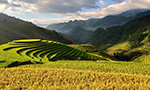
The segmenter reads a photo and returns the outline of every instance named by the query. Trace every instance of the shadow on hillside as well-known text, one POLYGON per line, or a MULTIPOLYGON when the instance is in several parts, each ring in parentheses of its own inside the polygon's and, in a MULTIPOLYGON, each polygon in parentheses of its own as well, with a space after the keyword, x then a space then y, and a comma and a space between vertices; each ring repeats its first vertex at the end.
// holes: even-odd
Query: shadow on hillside
POLYGON ((5 61, 0 61, 0 63, 3 63, 7 61, 5 61))
POLYGON ((8 65, 6 68, 16 67, 21 65, 25 65, 36 64, 44 64, 40 62, 34 62, 34 63, 30 61, 21 62, 15 61, 17 62, 14 62, 8 65))

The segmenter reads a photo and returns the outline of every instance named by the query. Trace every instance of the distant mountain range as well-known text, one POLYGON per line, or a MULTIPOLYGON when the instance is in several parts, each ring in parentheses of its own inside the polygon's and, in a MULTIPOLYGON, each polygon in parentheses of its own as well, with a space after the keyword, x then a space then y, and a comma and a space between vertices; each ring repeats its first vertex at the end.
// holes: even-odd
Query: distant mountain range
MULTIPOLYGON (((104 36, 98 32, 94 30, 98 30, 96 28, 100 29, 101 30, 105 30, 106 28, 106 32, 110 27, 113 30, 111 27, 112 27, 124 24, 130 21, 143 16, 150 15, 150 10, 141 9, 138 9, 134 10, 130 10, 122 13, 118 15, 110 15, 100 19, 90 19, 85 21, 81 20, 70 21, 67 23, 62 23, 51 25, 49 26, 52 26, 54 29, 55 27, 60 28, 55 30, 61 33, 65 35, 64 36, 70 40, 71 40, 76 43, 89 43, 96 45, 98 48, 101 44, 99 43, 103 43, 107 41, 105 41, 99 42, 100 39, 101 41, 101 37, 102 38, 106 37, 104 36), (90 30, 86 28, 90 28, 92 29, 93 27, 93 30, 90 30), (91 38, 91 37, 95 37, 93 36, 97 37, 97 38, 91 38), (90 38, 92 39, 90 40, 88 39, 90 38), (89 42, 87 41, 88 40, 89 40, 89 42), (90 35, 94 35, 92 36, 90 35), (97 39, 98 39, 99 39, 98 41, 97 39), (99 38, 98 37, 99 36, 99 38)), ((115 27, 114 29, 116 29, 115 27)))
MULTIPOLYGON (((137 46, 141 44, 141 40, 142 42, 148 35, 149 37, 150 35, 150 27, 149 29, 150 25, 150 15, 146 15, 148 16, 144 16, 131 21, 124 24, 123 25, 115 26, 105 29, 101 28, 99 28, 95 31, 93 33, 87 41, 86 43, 89 43, 95 45, 95 46, 100 48, 103 49, 100 47, 104 46, 112 46, 112 45, 126 41, 133 42, 130 44, 134 44, 132 45, 137 46)), ((106 49, 108 47, 104 48, 106 49)), ((150 41, 150 36, 149 38, 150 41)))
POLYGON ((28 22, 18 19, 14 17, 11 17, 5 14, 1 13, 0 14, 0 44, 2 44, 13 40, 20 39, 33 39, 31 38, 36 39, 34 38, 39 39, 54 40, 66 43, 73 43, 67 39, 66 39, 61 35, 54 31, 49 30, 39 27, 38 27, 30 22, 28 22))
POLYGON ((149 11, 145 9, 138 9, 134 10, 130 10, 117 15, 110 15, 103 18, 97 19, 80 20, 76 20, 63 23, 53 24, 48 26, 47 29, 53 30, 57 30, 55 31, 65 34, 72 30, 72 29, 76 27, 80 27, 84 29, 94 31, 98 28, 100 27, 105 28, 117 25, 121 25, 129 21, 139 17, 149 15, 150 13, 150 11, 149 11))
POLYGON ((76 27, 74 28, 66 34, 65 33, 66 38, 67 38, 72 41, 76 43, 84 43, 86 39, 87 40, 89 37, 90 36, 91 36, 93 32, 93 31, 82 29, 84 28, 78 27, 76 27))

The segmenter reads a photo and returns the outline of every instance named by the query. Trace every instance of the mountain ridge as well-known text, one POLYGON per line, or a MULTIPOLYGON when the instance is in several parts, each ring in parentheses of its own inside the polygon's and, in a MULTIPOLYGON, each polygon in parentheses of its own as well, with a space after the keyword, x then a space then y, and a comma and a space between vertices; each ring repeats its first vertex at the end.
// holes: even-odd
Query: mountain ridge
POLYGON ((17 19, 13 17, 7 16, 9 15, 1 14, 0 15, 4 16, 3 17, 3 19, 1 16, 0 20, 0 44, 3 44, 9 42, 13 40, 20 39, 32 39, 30 38, 36 39, 40 39, 53 40, 62 42, 67 43, 72 43, 72 42, 65 38, 61 35, 54 31, 53 31, 39 27, 29 22, 24 21, 19 19, 17 19))
POLYGON ((72 30, 74 27, 78 27, 78 26, 83 28, 83 29, 95 31, 96 29, 100 27, 105 28, 114 26, 123 24, 129 21, 142 16, 146 16, 146 15, 150 14, 150 12, 148 9, 147 11, 142 9, 138 9, 140 10, 139 13, 137 9, 136 8, 135 12, 131 13, 133 14, 129 13, 130 15, 125 16, 124 14, 135 10, 130 10, 123 13, 121 13, 117 15, 109 15, 103 18, 99 19, 95 19, 96 20, 96 22, 92 20, 94 20, 94 19, 82 20, 76 20, 63 23, 53 24, 48 26, 47 29, 56 30, 58 32, 65 34, 72 30), (144 12, 141 11, 146 11, 144 12))
MULTIPOLYGON (((133 33, 140 34, 135 32, 143 32, 148 29, 144 28, 147 27, 149 24, 150 26, 150 15, 146 15, 148 16, 145 16, 138 18, 134 20, 132 20, 122 25, 110 27, 105 29, 101 28, 99 28, 95 31, 93 33, 90 39, 86 41, 89 43, 95 45, 95 46, 100 48, 101 46, 109 44, 111 45, 118 44, 116 43, 127 41, 129 39, 129 35, 135 34, 133 33)), ((134 38, 136 39, 137 38, 138 40, 138 37, 134 38)))

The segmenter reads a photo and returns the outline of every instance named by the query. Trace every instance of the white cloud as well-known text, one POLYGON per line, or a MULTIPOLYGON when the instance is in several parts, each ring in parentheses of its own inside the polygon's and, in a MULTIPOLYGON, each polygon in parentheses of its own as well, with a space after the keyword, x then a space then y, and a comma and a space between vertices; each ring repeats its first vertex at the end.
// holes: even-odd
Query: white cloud
POLYGON ((77 19, 78 20, 82 19, 84 20, 90 18, 101 18, 107 15, 111 15, 118 14, 124 11, 126 11, 132 9, 136 9, 141 8, 146 9, 150 9, 150 0, 113 0, 111 1, 118 2, 118 4, 110 5, 105 8, 99 9, 100 5, 108 5, 108 3, 103 1, 103 0, 65 0, 0 0, 0 11, 7 13, 25 12, 40 13, 52 13, 58 15, 60 14, 66 16, 66 17, 54 19, 35 19, 29 20, 27 21, 32 21, 33 23, 40 24, 50 24, 55 23, 64 22, 77 19), (87 10, 89 10, 92 9, 94 10, 89 11, 87 10), (86 13, 84 10, 88 11, 86 13))
POLYGON ((27 20, 33 22, 34 24, 41 25, 39 24, 47 25, 56 23, 67 22, 71 20, 85 20, 88 18, 84 18, 80 16, 73 15, 71 16, 63 17, 55 19, 35 19, 27 20))
POLYGON ((126 0, 111 0, 118 3, 120 3, 124 1, 126 0))
POLYGON ((108 3, 103 1, 100 1, 100 5, 108 5, 108 3))
POLYGON ((145 9, 150 9, 150 0, 126 0, 128 1, 124 1, 124 2, 112 5, 110 5, 107 7, 102 9, 98 9, 94 11, 90 12, 80 12, 80 15, 83 17, 97 18, 101 18, 107 15, 111 15, 118 14, 125 11, 132 9, 140 9, 138 8, 145 9))
POLYGON ((99 7, 96 3, 99 1, 97 0, 80 0, 82 1, 76 0, 14 0, 11 2, 18 3, 16 4, 21 5, 20 10, 25 11, 27 11, 39 13, 49 13, 62 14, 71 13, 75 13, 79 11, 82 11, 84 9, 92 9, 99 8, 99 7), (21 9, 23 8, 28 8, 26 9, 21 9))
POLYGON ((112 5, 110 5, 107 7, 102 9, 98 9, 94 11, 90 12, 82 12, 82 11, 75 13, 68 13, 66 17, 62 18, 52 19, 37 19, 35 21, 35 19, 31 21, 37 24, 50 24, 62 22, 66 22, 70 20, 81 20, 79 19, 84 20, 90 18, 101 18, 105 16, 110 15, 118 14, 125 11, 132 9, 137 9, 141 8, 146 9, 150 9, 150 0, 126 0, 128 1, 124 1, 124 2, 112 5))
POLYGON ((0 4, 7 4, 9 2, 6 0, 0 0, 0 4))

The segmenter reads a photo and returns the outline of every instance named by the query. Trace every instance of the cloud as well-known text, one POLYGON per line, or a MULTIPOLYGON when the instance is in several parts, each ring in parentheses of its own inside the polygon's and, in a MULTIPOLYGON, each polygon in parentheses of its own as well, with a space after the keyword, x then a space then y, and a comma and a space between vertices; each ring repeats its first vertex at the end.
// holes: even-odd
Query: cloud
POLYGON ((100 5, 108 5, 108 3, 103 1, 100 1, 100 5))
POLYGON ((107 2, 104 2, 104 0, 7 0, 0 0, 0 4, 1 6, 0 10, 5 12, 6 13, 14 12, 13 13, 19 12, 23 12, 40 13, 48 13, 57 15, 59 17, 58 15, 62 15, 65 17, 61 17, 56 19, 40 19, 36 18, 36 20, 33 16, 33 19, 27 21, 31 21, 36 24, 49 24, 62 22, 66 22, 70 20, 76 20, 74 19, 81 20, 79 19, 83 20, 91 18, 101 18, 106 16, 109 15, 119 14, 119 13, 132 9, 140 9, 138 8, 145 9, 150 9, 150 0, 111 0, 118 3, 116 4, 110 5, 109 6, 107 2), (108 5, 107 7, 100 9, 99 7, 103 5, 108 5))
POLYGON ((84 9, 94 9, 99 8, 99 5, 97 5, 98 0, 80 0, 82 1, 76 0, 14 0, 16 1, 12 1, 14 2, 22 4, 22 7, 28 7, 28 10, 27 11, 35 12, 40 13, 49 13, 62 14, 71 13, 75 13, 79 11, 82 11, 84 9))
POLYGON ((12 7, 21 7, 21 5, 19 4, 12 3, 8 3, 7 6, 12 7))
POLYGON ((126 0, 111 0, 118 3, 120 3, 124 1, 126 0))
POLYGON ((124 2, 112 5, 110 5, 107 7, 102 9, 98 9, 94 11, 88 12, 82 12, 82 11, 75 13, 70 13, 66 14, 66 17, 54 19, 33 19, 32 22, 34 22, 36 24, 50 24, 62 22, 66 22, 70 20, 85 20, 91 18, 102 18, 108 15, 113 15, 118 14, 125 11, 132 9, 140 9, 138 8, 145 9, 150 9, 150 0, 126 0, 128 1, 124 1, 124 2))
POLYGON ((32 22, 33 22, 33 23, 38 25, 41 24, 46 25, 47 23, 47 25, 56 23, 67 22, 71 20, 85 20, 88 18, 84 18, 80 16, 72 15, 73 16, 62 17, 55 19, 35 19, 27 20, 32 22))
POLYGON ((110 5, 107 7, 102 9, 98 9, 94 11, 90 12, 80 12, 80 14, 82 17, 97 18, 101 18, 105 16, 110 15, 118 14, 125 11, 133 9, 150 9, 149 5, 150 7, 150 0, 126 0, 128 1, 124 1, 124 2, 112 5, 110 5))
POLYGON ((0 4, 7 4, 9 2, 6 0, 0 0, 0 4))

